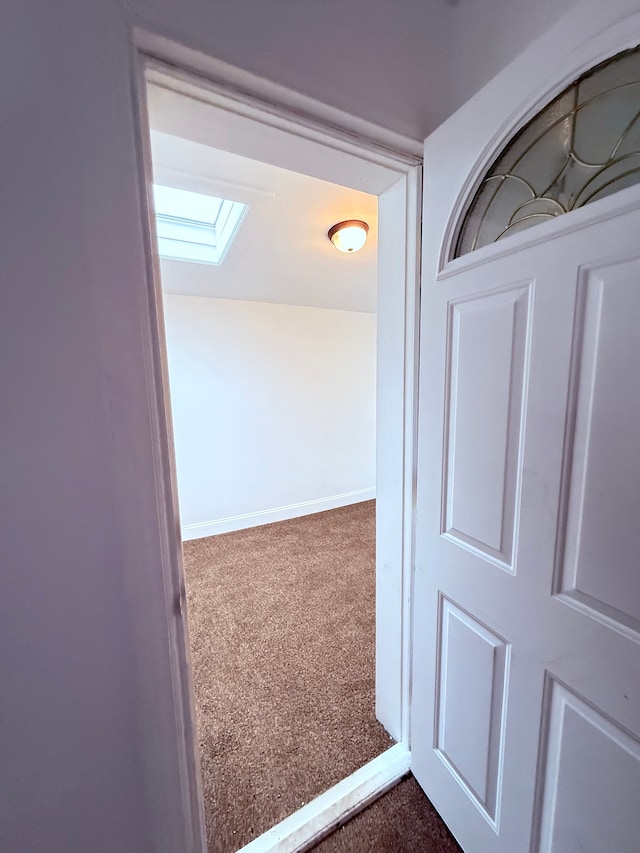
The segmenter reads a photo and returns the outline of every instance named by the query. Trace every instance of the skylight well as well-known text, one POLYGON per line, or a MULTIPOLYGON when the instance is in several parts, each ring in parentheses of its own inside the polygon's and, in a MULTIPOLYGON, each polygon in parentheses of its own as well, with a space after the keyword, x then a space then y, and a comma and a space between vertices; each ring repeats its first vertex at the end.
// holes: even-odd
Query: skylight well
POLYGON ((221 264, 233 241, 248 209, 246 204, 177 188, 154 184, 154 195, 159 253, 162 258, 217 265, 221 264))

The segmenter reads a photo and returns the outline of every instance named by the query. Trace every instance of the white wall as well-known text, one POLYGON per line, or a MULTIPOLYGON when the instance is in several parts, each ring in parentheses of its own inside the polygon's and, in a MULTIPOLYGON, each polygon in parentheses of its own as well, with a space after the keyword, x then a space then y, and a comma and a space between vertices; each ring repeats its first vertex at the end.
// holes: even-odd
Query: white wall
POLYGON ((306 307, 166 294, 164 298, 168 356, 181 519, 185 538, 194 538, 319 511, 375 497, 375 421, 376 319, 374 314, 306 307))
MULTIPOLYGON (((186 853, 188 832, 176 731, 180 728, 170 680, 175 663, 167 636, 165 589, 159 569, 164 554, 153 460, 154 413, 149 407, 141 316, 146 275, 133 94, 132 26, 148 27, 418 139, 451 108, 446 92, 450 22, 446 4, 421 0, 305 3, 290 0, 205 2, 201 0, 23 0, 3 4, 0 32, 1 177, 0 232, 0 681, 0 849, 9 853, 186 853)), ((508 12, 515 18, 529 4, 522 1, 508 12)), ((481 46, 491 54, 492 37, 481 46)))

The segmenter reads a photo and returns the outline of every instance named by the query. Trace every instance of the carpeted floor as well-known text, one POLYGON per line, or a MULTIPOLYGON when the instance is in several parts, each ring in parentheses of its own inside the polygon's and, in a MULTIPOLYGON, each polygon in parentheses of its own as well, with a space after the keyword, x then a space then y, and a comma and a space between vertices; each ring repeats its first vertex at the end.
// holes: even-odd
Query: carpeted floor
POLYGON ((293 520, 183 543, 190 633, 201 755, 209 853, 231 853, 385 750, 392 743, 374 715, 375 502, 366 502, 293 520))
POLYGON ((401 782, 386 794, 315 847, 313 853, 462 853, 461 849, 413 777, 411 776, 401 782))

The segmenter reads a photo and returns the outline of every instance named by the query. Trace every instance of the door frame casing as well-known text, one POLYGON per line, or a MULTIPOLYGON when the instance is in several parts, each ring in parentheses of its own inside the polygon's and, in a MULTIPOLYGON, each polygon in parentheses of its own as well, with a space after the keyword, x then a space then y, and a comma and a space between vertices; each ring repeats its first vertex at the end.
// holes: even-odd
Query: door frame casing
POLYGON ((396 464, 389 482, 392 500, 400 508, 392 534, 377 560, 377 600, 394 604, 377 612, 376 707, 379 718, 399 744, 357 772, 351 786, 348 779, 331 789, 318 809, 311 803, 298 813, 296 833, 290 818, 279 832, 252 841, 252 850, 301 850, 314 843, 389 787, 407 771, 409 764, 411 641, 411 595, 413 560, 415 484, 415 433, 417 421, 417 390, 421 201, 421 145, 301 96, 146 30, 132 29, 132 64, 135 71, 133 95, 145 240, 146 276, 139 293, 141 335, 144 343, 146 381, 151 427, 159 528, 162 532, 162 573, 165 592, 166 630, 171 660, 186 850, 206 851, 202 792, 186 618, 183 568, 159 262, 153 241, 152 166, 146 93, 148 68, 152 67, 184 85, 196 86, 214 106, 239 113, 247 118, 334 150, 390 169, 398 175, 390 189, 396 188, 397 200, 390 206, 402 217, 386 251, 394 256, 381 259, 385 291, 393 293, 386 347, 394 354, 393 380, 401 385, 401 411, 393 412, 400 431, 393 438, 393 454, 396 464), (398 252, 399 234, 404 248, 398 252))

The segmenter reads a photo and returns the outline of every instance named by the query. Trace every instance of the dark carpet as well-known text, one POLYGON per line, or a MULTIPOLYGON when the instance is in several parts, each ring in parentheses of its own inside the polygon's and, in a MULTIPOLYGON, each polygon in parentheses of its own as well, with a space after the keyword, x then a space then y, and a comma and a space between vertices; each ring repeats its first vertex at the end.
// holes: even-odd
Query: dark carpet
POLYGON ((232 853, 389 747, 392 742, 374 715, 375 502, 366 502, 293 520, 183 543, 189 624, 203 780, 209 853, 232 853))
POLYGON ((462 853, 461 849, 413 777, 404 780, 362 812, 315 847, 313 853, 462 853))

